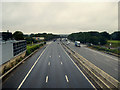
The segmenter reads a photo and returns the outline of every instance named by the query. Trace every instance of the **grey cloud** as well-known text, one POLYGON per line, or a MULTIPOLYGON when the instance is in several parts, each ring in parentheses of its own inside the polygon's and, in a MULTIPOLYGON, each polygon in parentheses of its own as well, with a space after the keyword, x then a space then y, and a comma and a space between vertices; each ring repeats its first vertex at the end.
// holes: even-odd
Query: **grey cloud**
POLYGON ((39 2, 35 3, 16 2, 18 3, 12 2, 6 2, 8 3, 3 3, 2 13, 3 17, 2 23, 3 25, 3 30, 5 31, 9 29, 9 30, 13 32, 16 30, 21 30, 25 33, 32 33, 43 32, 62 33, 69 33, 81 31, 97 30, 98 31, 105 31, 105 30, 110 33, 118 29, 118 19, 117 2, 99 2, 101 3, 95 2, 79 2, 75 3, 69 2, 56 3, 51 2, 41 3, 43 2, 37 3, 39 2))

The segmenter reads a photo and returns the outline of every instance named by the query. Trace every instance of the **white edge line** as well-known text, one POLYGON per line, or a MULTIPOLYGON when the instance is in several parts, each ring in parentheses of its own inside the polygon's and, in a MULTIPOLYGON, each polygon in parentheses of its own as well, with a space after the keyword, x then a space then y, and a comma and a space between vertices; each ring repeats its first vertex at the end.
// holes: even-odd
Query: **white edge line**
POLYGON ((72 59, 63 48, 62 46, 61 46, 63 50, 67 55, 73 63, 77 68, 83 75, 88 81, 92 86, 94 89, 95 87, 92 83, 85 75, 76 64, 72 59))
POLYGON ((37 59, 27 74, 18 87, 17 90, 19 90, 29 75, 33 69, 34 67, 37 63, 39 59, 43 54, 48 47, 50 45, 48 45, 41 54, 37 59))

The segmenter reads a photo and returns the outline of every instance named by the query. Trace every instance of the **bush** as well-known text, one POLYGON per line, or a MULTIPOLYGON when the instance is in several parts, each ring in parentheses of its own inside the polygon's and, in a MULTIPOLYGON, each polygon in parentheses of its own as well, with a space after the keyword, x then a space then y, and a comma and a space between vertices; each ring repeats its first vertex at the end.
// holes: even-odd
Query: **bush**
POLYGON ((103 51, 110 52, 120 55, 120 50, 116 49, 110 49, 103 47, 93 45, 92 47, 98 50, 103 51))
POLYGON ((8 66, 4 66, 2 74, 3 74, 9 70, 11 68, 8 66))
POLYGON ((41 47, 39 46, 43 46, 43 44, 39 44, 37 45, 27 46, 26 56, 27 56, 37 49, 41 47))

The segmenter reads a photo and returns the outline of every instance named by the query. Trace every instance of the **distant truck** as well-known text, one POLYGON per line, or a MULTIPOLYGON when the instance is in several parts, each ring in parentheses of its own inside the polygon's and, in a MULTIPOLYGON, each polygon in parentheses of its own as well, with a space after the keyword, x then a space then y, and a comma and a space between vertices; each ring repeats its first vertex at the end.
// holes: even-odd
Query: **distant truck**
POLYGON ((80 41, 75 41, 75 45, 76 47, 80 47, 80 41))

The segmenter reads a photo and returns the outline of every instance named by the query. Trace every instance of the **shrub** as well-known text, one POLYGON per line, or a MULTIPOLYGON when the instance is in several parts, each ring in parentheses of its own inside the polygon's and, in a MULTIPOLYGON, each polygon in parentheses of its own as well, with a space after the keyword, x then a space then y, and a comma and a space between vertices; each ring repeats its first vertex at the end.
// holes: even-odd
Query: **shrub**
POLYGON ((98 50, 103 51, 110 52, 120 55, 120 50, 116 49, 110 49, 103 47, 93 45, 92 47, 98 50))
POLYGON ((37 49, 41 47, 39 46, 43 46, 43 44, 36 44, 38 45, 27 46, 26 56, 30 54, 37 49))

